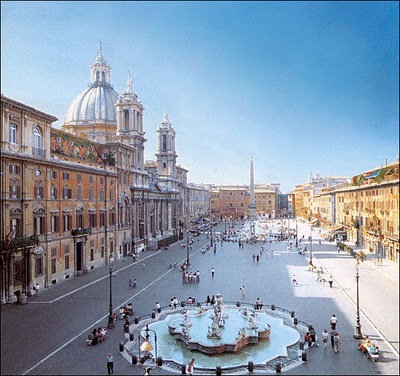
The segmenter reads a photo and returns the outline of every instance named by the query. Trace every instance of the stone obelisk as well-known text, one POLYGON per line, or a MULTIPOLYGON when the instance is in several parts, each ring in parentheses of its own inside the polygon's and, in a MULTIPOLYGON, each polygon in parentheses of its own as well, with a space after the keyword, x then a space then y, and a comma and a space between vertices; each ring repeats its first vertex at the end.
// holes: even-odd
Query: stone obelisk
POLYGON ((256 211, 255 198, 254 179, 254 167, 253 158, 251 155, 250 162, 250 204, 248 207, 249 211, 248 215, 249 219, 256 219, 256 211))

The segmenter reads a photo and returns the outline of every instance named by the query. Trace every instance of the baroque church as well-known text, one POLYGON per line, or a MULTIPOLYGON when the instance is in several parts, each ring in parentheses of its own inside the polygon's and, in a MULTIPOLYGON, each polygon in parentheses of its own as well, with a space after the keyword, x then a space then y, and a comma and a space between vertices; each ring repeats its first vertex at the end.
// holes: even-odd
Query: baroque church
POLYGON ((166 110, 157 130, 156 161, 145 161, 144 107, 134 90, 132 78, 129 74, 125 90, 120 95, 111 85, 111 68, 100 45, 98 53, 90 67, 91 84, 72 101, 60 130, 51 126, 58 118, 1 95, 2 140, 1 145, 2 192, 1 245, 1 299, 3 303, 13 301, 22 293, 29 295, 36 284, 43 288, 82 274, 122 257, 135 256, 146 250, 156 250, 180 240, 194 221, 207 215, 209 211, 209 192, 201 186, 189 185, 187 181, 188 170, 178 165, 175 140, 176 132, 170 121, 166 110))

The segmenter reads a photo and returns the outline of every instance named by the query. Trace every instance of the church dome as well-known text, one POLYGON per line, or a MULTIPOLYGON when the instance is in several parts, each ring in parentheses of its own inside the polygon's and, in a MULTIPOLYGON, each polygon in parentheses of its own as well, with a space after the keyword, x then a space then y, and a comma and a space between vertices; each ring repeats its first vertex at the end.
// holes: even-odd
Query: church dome
POLYGON ((99 82, 95 82, 86 89, 74 100, 69 108, 65 118, 65 123, 88 124, 95 122, 103 122, 107 123, 111 122, 116 124, 116 111, 114 106, 118 99, 119 95, 110 84, 99 82))
POLYGON ((101 123, 116 125, 116 111, 114 106, 118 99, 119 95, 114 89, 110 82, 110 74, 111 68, 108 62, 104 58, 102 52, 102 47, 100 46, 98 53, 91 66, 91 83, 79 96, 75 98, 68 110, 65 119, 65 124, 81 125, 101 123))

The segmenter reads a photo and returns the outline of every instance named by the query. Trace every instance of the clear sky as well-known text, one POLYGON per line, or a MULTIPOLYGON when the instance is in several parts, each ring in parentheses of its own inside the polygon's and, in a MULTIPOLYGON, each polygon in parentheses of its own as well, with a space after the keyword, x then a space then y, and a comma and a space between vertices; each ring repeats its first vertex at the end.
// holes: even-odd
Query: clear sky
POLYGON ((134 89, 145 107, 144 124, 147 140, 145 154, 146 159, 155 159, 156 145, 156 130, 166 107, 176 132, 177 163, 189 170, 189 182, 223 184, 249 184, 249 158, 253 154, 256 184, 278 182, 283 192, 292 191, 296 184, 307 183, 309 171, 324 176, 351 176, 395 160, 399 153, 399 2, 207 2, 119 2, 115 1, 53 2, 7 2, 1 1, 1 93, 59 118, 55 126, 60 127, 71 103, 90 83, 90 65, 96 55, 101 39, 104 57, 112 64, 111 80, 116 91, 121 93, 125 88, 129 70, 133 77, 134 89))

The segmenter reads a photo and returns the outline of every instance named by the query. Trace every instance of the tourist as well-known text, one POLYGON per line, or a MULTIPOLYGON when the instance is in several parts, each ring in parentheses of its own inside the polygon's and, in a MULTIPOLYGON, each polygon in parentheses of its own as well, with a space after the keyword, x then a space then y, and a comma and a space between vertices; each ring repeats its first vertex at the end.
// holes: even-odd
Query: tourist
POLYGON ((128 289, 131 290, 132 289, 133 281, 130 279, 129 278, 128 285, 128 289))
POLYGON ((240 291, 241 291, 243 298, 245 295, 245 286, 244 285, 240 287, 240 291))
POLYGON ((174 309, 176 309, 178 304, 178 301, 176 297, 174 297, 173 300, 174 309))
POLYGON ((108 353, 107 358, 107 365, 108 375, 113 374, 113 357, 111 353, 108 353))
POLYGON ((315 330, 311 324, 309 327, 309 331, 311 339, 311 346, 317 345, 318 348, 319 344, 317 342, 316 344, 317 338, 316 338, 317 336, 315 330))
POLYGON ((207 307, 210 303, 211 305, 211 300, 209 295, 208 294, 205 302, 207 307))
POLYGON ((311 347, 312 343, 310 333, 309 334, 308 330, 304 336, 304 340, 308 345, 309 349, 311 347))
POLYGON ((261 302, 260 298, 257 298, 256 302, 255 306, 256 304, 256 309, 262 309, 263 305, 262 300, 261 302))
POLYGON ((332 288, 333 282, 333 278, 331 274, 328 280, 330 287, 331 288, 332 288))
POLYGON ((257 256, 253 253, 252 258, 254 263, 256 257, 257 256))
POLYGON ((156 303, 155 307, 157 312, 160 313, 161 311, 161 306, 158 301, 157 303, 156 301, 156 303))
POLYGON ((298 285, 298 284, 295 274, 293 274, 292 277, 292 284, 297 285, 298 285))
POLYGON ((212 279, 213 278, 214 278, 215 271, 213 267, 211 270, 212 279))
POLYGON ((198 271, 196 271, 196 281, 197 283, 200 282, 200 272, 198 271))
POLYGON ((333 338, 334 344, 334 349, 335 353, 339 352, 340 348, 340 337, 338 332, 336 332, 334 336, 334 340, 333 338))
POLYGON ((327 342, 329 335, 329 334, 326 328, 325 328, 323 332, 322 333, 322 341, 324 345, 324 349, 326 349, 327 342))
POLYGON ((332 314, 331 318, 330 319, 330 325, 332 330, 335 330, 336 329, 337 319, 335 315, 336 314, 332 314))
POLYGON ((334 336, 336 335, 336 331, 335 330, 331 330, 330 335, 331 341, 331 345, 333 349, 334 347, 334 336))
POLYGON ((190 375, 192 375, 192 371, 193 373, 195 359, 193 357, 192 359, 188 364, 187 369, 187 373, 190 375))
POLYGON ((214 294, 211 299, 211 305, 215 305, 216 301, 215 296, 214 294))
POLYGON ((134 279, 132 286, 134 288, 138 287, 137 286, 137 279, 134 279))

